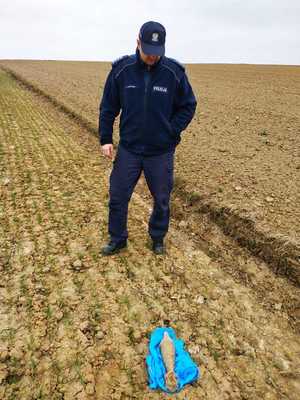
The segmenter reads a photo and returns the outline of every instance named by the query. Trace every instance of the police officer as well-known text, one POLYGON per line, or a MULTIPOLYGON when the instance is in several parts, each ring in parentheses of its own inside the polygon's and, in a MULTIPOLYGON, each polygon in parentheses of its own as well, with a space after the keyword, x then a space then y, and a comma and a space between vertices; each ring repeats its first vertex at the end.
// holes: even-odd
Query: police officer
POLYGON ((169 204, 170 196, 173 186, 173 166, 175 149, 181 139, 181 132, 186 129, 194 115, 197 103, 183 66, 177 61, 165 56, 165 44, 166 32, 164 26, 157 22, 150 21, 143 24, 140 30, 135 54, 119 58, 113 63, 105 84, 103 95, 100 105, 99 120, 99 136, 103 154, 114 160, 110 177, 109 202, 109 215, 108 230, 110 237, 109 243, 100 250, 103 255, 112 255, 127 246, 128 233, 127 224, 128 204, 138 180, 143 170, 148 187, 153 197, 153 210, 149 221, 148 232, 152 240, 152 249, 155 254, 165 254, 164 238, 168 230, 170 211, 169 204), (121 109, 120 120, 120 138, 115 159, 113 147, 113 124, 121 109))

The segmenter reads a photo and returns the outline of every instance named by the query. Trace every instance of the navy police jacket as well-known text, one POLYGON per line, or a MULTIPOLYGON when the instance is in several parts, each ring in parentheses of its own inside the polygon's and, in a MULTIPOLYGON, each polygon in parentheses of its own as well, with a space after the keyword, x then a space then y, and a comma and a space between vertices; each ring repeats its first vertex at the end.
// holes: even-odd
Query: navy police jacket
POLYGON ((114 121, 121 109, 120 124, 120 144, 132 153, 147 155, 158 155, 176 148, 181 139, 180 134, 188 126, 194 115, 197 103, 183 66, 175 60, 165 57, 160 57, 159 61, 149 69, 147 65, 143 62, 138 49, 135 54, 123 57, 114 62, 106 81, 100 106, 99 119, 99 135, 101 145, 113 143, 112 137, 114 121))

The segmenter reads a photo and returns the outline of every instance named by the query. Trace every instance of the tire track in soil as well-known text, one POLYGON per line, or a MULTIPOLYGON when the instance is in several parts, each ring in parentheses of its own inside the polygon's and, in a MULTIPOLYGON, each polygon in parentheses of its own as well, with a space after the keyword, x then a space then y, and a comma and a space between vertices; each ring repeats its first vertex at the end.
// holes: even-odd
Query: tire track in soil
POLYGON ((4 301, 1 314, 9 316, 1 322, 1 358, 2 398, 12 398, 20 393, 24 399, 51 395, 54 399, 114 398, 132 398, 159 399, 163 397, 160 393, 152 393, 147 389, 144 363, 148 333, 167 318, 183 338, 196 361, 200 364, 203 376, 195 386, 188 387, 176 397, 193 399, 296 398, 298 365, 295 355, 299 353, 299 340, 290 328, 284 313, 269 313, 256 302, 250 290, 232 279, 219 265, 187 241, 190 252, 180 246, 173 229, 170 233, 169 248, 171 256, 155 258, 145 245, 147 221, 149 210, 139 196, 134 195, 129 218, 131 239, 128 251, 107 259, 98 256, 99 244, 106 237, 107 203, 107 167, 97 151, 87 151, 89 144, 83 145, 74 132, 79 129, 69 121, 71 133, 62 130, 58 120, 63 117, 42 108, 41 101, 19 87, 5 75, 1 73, 1 107, 4 111, 1 115, 1 178, 11 180, 1 187, 1 199, 5 212, 0 213, 4 228, 4 244, 6 261, 2 266, 1 297, 4 301), (25 185, 26 173, 30 170, 33 178, 25 185))

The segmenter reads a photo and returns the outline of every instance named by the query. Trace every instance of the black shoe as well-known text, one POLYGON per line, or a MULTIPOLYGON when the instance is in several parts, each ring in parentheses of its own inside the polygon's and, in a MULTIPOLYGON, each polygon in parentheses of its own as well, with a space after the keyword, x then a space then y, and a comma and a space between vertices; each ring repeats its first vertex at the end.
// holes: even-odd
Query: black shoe
POLYGON ((165 249, 163 241, 153 241, 152 249, 153 251, 156 255, 160 255, 165 254, 165 249))
POLYGON ((120 242, 118 243, 111 241, 101 249, 101 254, 104 255, 110 255, 118 253, 119 251, 127 246, 127 241, 120 242))

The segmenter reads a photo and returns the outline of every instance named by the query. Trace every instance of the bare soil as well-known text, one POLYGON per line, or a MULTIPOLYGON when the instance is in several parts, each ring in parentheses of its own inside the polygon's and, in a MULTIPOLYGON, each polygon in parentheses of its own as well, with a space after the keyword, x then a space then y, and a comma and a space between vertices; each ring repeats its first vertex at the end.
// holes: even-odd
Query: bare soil
MULTIPOLYGON (((296 284, 300 285, 300 217, 298 205, 300 201, 299 180, 300 169, 299 136, 299 115, 297 104, 299 93, 299 66, 232 65, 188 65, 187 70, 199 103, 195 118, 182 137, 182 143, 177 147, 176 178, 176 193, 183 203, 194 205, 189 210, 197 218, 198 213, 205 213, 239 244, 267 262, 275 273, 286 276, 296 284)), ((47 98, 62 111, 76 118, 81 125, 97 135, 98 108, 105 80, 110 67, 110 63, 39 61, 2 61, 2 67, 8 69, 11 75, 31 89, 47 98)), ((118 143, 117 120, 115 130, 115 143, 118 143)))
POLYGON ((130 205, 128 226, 130 234, 128 249, 110 258, 98 256, 100 247, 107 240, 108 180, 112 165, 101 156, 97 138, 87 132, 41 97, 23 89, 6 73, 0 71, 0 266, 1 270, 0 299, 0 399, 158 399, 170 397, 148 390, 145 363, 149 335, 154 328, 169 321, 201 369, 201 378, 195 385, 186 387, 175 399, 299 399, 300 341, 297 334, 299 313, 299 289, 283 277, 274 275, 267 264, 241 248, 204 214, 196 218, 174 193, 173 216, 167 242, 168 255, 155 257, 150 250, 146 231, 152 204, 141 181, 130 205))
MULTIPOLYGON (((177 150, 178 156, 176 167, 176 174, 185 181, 188 190, 198 191, 203 196, 245 214, 251 217, 260 230, 277 233, 299 242, 300 235, 300 192, 299 188, 300 174, 300 121, 299 106, 300 84, 300 66, 237 65, 203 65, 187 65, 187 72, 198 100, 197 112, 193 121, 182 135, 183 140, 177 150)), ((1 61, 1 64, 11 69, 87 120, 97 129, 98 123, 98 109, 106 76, 110 68, 110 63, 85 62, 19 61, 1 61)))

